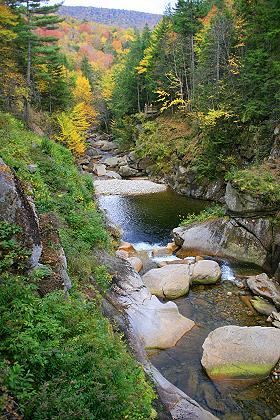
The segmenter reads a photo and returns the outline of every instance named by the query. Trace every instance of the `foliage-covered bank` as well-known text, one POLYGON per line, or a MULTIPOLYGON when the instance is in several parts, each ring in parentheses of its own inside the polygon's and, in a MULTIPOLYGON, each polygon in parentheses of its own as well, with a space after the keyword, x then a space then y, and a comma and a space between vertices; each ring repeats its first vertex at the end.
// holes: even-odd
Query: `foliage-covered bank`
POLYGON ((17 226, 0 223, 0 248, 1 296, 0 301, 1 323, 0 367, 1 407, 5 415, 10 415, 14 412, 27 418, 38 419, 61 418, 110 419, 145 419, 150 417, 154 393, 146 381, 142 369, 134 360, 119 336, 113 332, 110 324, 101 316, 99 295, 90 283, 90 276, 94 276, 101 287, 106 287, 110 280, 103 267, 99 267, 93 251, 110 247, 110 240, 102 225, 102 221, 92 200, 93 188, 91 179, 77 171, 70 153, 64 147, 25 130, 22 124, 6 114, 0 114, 0 157, 15 170, 24 187, 25 193, 33 195, 37 210, 41 215, 51 212, 57 216, 63 246, 69 263, 69 273, 74 284, 69 297, 65 299, 62 292, 56 291, 41 298, 38 293, 38 281, 49 275, 47 270, 39 271, 31 278, 26 272, 27 252, 15 238, 17 226))
MULTIPOLYGON (((274 143, 278 140, 278 150, 272 159, 279 159, 279 67, 280 63, 279 48, 279 27, 280 7, 277 1, 213 0, 178 0, 174 8, 169 9, 151 34, 145 33, 131 44, 130 52, 122 60, 121 65, 112 72, 116 84, 109 105, 115 118, 113 128, 119 138, 127 140, 129 133, 125 126, 131 115, 143 111, 149 119, 143 122, 143 117, 137 134, 130 137, 130 147, 143 156, 149 156, 155 163, 157 172, 170 174, 181 164, 194 174, 195 180, 223 180, 231 178, 235 182, 234 174, 237 174, 236 183, 252 191, 250 178, 255 178, 256 167, 269 157, 274 143), (245 168, 247 173, 238 173, 245 168), (122 95, 118 94, 121 85, 122 95)), ((255 181, 257 190, 269 191, 272 183, 277 185, 278 175, 272 165, 264 168, 268 177, 255 181)))

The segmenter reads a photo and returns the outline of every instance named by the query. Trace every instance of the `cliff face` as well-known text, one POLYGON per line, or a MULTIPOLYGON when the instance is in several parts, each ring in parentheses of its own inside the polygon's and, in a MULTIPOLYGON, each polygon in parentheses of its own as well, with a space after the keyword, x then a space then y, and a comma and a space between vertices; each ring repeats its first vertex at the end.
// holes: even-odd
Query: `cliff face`
POLYGON ((41 256, 42 248, 38 217, 32 199, 24 193, 23 187, 15 173, 7 166, 0 157, 0 221, 14 224, 21 227, 21 242, 31 253, 29 264, 30 268, 33 268, 37 266, 41 256))
POLYGON ((0 221, 21 228, 15 238, 25 249, 29 251, 30 256, 26 268, 32 276, 37 271, 45 274, 39 280, 39 291, 42 296, 56 289, 64 289, 66 292, 71 286, 71 282, 67 272, 67 263, 65 254, 60 242, 57 223, 53 214, 45 214, 38 217, 34 203, 31 197, 32 192, 29 188, 29 194, 27 194, 21 182, 12 169, 6 165, 4 161, 0 158, 0 221))

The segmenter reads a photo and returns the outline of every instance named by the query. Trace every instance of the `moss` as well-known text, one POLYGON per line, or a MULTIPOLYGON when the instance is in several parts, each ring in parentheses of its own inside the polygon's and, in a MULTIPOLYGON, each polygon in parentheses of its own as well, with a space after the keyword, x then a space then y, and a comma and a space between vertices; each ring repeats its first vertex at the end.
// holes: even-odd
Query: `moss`
POLYGON ((224 365, 216 367, 212 369, 208 369, 207 372, 211 378, 216 378, 227 378, 226 377, 235 379, 239 379, 246 378, 250 379, 253 377, 265 377, 270 373, 271 369, 271 365, 263 364, 243 364, 239 364, 229 365, 224 365))

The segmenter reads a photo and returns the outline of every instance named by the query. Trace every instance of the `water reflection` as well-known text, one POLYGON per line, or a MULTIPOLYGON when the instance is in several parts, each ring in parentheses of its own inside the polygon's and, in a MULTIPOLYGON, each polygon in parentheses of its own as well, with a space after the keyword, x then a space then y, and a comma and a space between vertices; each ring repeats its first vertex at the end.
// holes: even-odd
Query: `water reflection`
POLYGON ((166 244, 171 238, 171 232, 174 227, 178 226, 181 220, 188 215, 193 213, 197 214, 209 205, 208 201, 190 199, 180 195, 168 189, 167 191, 153 194, 147 194, 135 196, 100 196, 98 200, 101 207, 108 212, 109 217, 123 228, 124 232, 124 240, 134 243, 143 242, 153 244, 166 244))

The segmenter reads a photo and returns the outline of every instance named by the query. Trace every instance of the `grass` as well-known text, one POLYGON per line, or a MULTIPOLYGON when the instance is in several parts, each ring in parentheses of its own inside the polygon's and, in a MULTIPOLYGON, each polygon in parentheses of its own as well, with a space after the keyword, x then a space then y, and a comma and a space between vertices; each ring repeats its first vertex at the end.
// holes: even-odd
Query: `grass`
POLYGON ((91 177, 78 172, 71 153, 61 145, 26 130, 21 122, 6 114, 0 112, 0 155, 7 164, 12 167, 21 181, 26 194, 32 194, 39 215, 48 212, 53 213, 58 221, 61 240, 67 257, 69 274, 74 285, 70 292, 69 299, 65 299, 61 291, 53 292, 40 299, 36 285, 37 277, 45 276, 44 272, 35 273, 34 277, 26 277, 24 269, 27 253, 16 238, 17 226, 0 225, 0 241, 6 248, 0 256, 1 279, 0 290, 1 341, 0 346, 0 387, 2 394, 0 401, 5 416, 9 416, 13 407, 18 407, 17 411, 27 419, 93 419, 140 420, 149 419, 152 412, 152 402, 155 396, 151 387, 146 381, 142 367, 133 359, 119 334, 114 333, 108 321, 101 315, 100 296, 90 283, 90 277, 94 277, 101 289, 106 290, 110 285, 110 278, 105 267, 99 265, 95 257, 97 249, 111 250, 111 240, 103 225, 103 221, 93 200, 94 189, 91 177), (36 170, 33 174, 28 168, 28 164, 36 164, 36 170))

